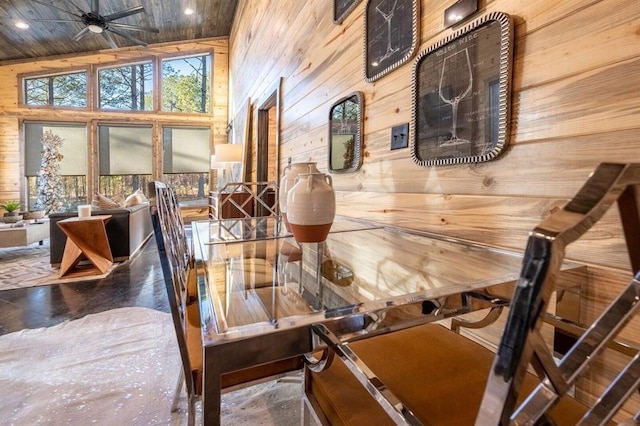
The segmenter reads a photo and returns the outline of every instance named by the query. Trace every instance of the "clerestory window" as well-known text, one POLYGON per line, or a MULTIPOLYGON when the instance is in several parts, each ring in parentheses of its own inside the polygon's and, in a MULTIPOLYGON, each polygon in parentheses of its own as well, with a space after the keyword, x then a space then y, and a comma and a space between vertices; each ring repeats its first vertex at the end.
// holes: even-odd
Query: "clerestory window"
POLYGON ((87 72, 75 72, 45 76, 41 76, 23 79, 24 100, 26 105, 33 106, 46 106, 87 108, 87 72))
POLYGON ((102 68, 98 70, 98 105, 100 109, 107 109, 137 111, 153 111, 153 63, 149 62, 137 64, 106 68, 102 68))
POLYGON ((168 59, 162 61, 162 111, 169 112, 209 113, 211 109, 211 54, 168 59))

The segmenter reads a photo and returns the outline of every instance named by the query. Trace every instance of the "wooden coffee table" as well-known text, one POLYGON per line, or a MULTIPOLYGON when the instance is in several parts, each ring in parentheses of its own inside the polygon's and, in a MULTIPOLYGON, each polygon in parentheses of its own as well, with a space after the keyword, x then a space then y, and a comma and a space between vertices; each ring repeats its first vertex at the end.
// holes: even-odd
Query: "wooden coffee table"
POLYGON ((4 228, 0 229, 0 248, 23 246, 38 242, 42 245, 42 241, 49 238, 49 222, 46 221, 42 223, 28 224, 20 227, 4 228))
POLYGON ((58 277, 73 277, 102 274, 108 271, 113 263, 113 259, 105 228, 105 224, 111 219, 112 215, 97 215, 83 218, 74 217, 56 222, 67 237, 58 277), (79 267, 79 263, 86 258, 91 265, 79 267))

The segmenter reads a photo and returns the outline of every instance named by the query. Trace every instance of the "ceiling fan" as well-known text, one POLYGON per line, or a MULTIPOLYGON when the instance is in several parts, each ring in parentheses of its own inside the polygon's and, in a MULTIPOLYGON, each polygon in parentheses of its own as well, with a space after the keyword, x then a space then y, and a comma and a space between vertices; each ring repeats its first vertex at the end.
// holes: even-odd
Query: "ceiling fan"
POLYGON ((84 25, 84 28, 77 33, 73 38, 76 42, 89 33, 101 34, 112 49, 118 48, 110 33, 120 36, 132 42, 136 45, 147 46, 147 43, 137 38, 123 32, 121 30, 143 31, 155 33, 159 33, 159 29, 151 27, 145 27, 114 22, 115 20, 143 12, 145 8, 138 6, 103 16, 99 11, 100 0, 91 0, 91 11, 85 11, 76 5, 70 0, 62 0, 71 6, 76 11, 70 11, 47 2, 39 0, 30 0, 36 3, 59 10, 74 17, 70 19, 35 19, 35 21, 47 22, 78 22, 84 25))

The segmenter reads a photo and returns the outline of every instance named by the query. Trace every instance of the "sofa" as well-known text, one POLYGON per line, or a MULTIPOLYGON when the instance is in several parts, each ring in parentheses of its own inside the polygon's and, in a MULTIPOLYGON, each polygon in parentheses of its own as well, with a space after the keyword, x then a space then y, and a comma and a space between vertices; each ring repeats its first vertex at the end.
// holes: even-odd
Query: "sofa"
MULTIPOLYGON (((148 202, 124 208, 98 209, 92 210, 91 215, 111 215, 112 217, 106 224, 105 229, 114 261, 124 261, 133 256, 143 245, 153 232, 148 202)), ((67 237, 58 226, 58 221, 77 216, 77 211, 52 213, 49 216, 50 236, 50 263, 54 266, 59 266, 61 262, 67 237)))

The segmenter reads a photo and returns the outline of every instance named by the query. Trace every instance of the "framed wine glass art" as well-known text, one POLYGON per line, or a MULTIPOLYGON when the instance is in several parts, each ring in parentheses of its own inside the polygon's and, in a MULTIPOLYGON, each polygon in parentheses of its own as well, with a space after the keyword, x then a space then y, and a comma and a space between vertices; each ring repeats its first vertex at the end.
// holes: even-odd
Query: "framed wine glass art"
POLYGON ((361 0, 333 0, 333 20, 334 24, 341 24, 344 20, 353 10, 359 4, 361 0))
POLYGON ((510 110, 511 75, 513 51, 513 26, 511 18, 506 14, 495 11, 464 27, 419 54, 415 61, 412 88, 412 117, 411 124, 412 158, 417 163, 424 166, 484 162, 497 157, 506 147, 509 130, 510 110))
POLYGON ((364 36, 364 77, 367 82, 372 82, 387 74, 408 61, 412 58, 417 48, 419 37, 418 31, 420 18, 419 9, 420 0, 367 0, 365 11, 364 36))

